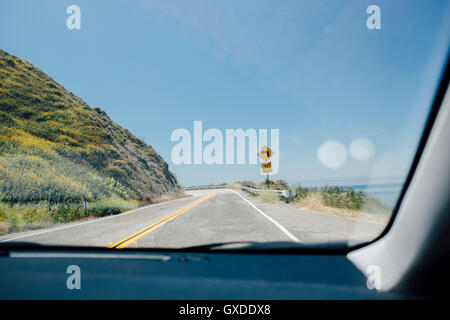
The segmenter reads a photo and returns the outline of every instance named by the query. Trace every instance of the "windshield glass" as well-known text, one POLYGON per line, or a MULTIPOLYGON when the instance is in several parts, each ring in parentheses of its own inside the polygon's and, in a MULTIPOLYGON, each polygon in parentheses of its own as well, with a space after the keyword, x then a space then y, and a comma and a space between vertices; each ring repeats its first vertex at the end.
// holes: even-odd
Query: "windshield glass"
POLYGON ((446 62, 450 31, 450 2, 444 1, 170 1, 50 1, 1 1, 0 10, 0 238, 1 244, 31 244, 120 248, 181 248, 225 242, 322 244, 343 242, 352 245, 374 240, 386 227, 408 175, 446 62))

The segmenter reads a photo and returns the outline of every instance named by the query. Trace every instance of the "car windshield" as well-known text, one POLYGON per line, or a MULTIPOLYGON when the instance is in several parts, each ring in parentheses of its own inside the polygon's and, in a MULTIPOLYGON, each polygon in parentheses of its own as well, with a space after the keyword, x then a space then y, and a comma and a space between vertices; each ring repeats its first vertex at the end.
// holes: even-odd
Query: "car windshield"
POLYGON ((263 1, 119 1, 36 1, 17 0, 0 2, 0 244, 122 248, 181 248, 231 242, 231 247, 249 243, 262 248, 271 247, 282 248, 297 244, 315 246, 339 243, 351 246, 376 239, 387 227, 409 175, 446 62, 450 31, 450 3, 446 1, 263 1))

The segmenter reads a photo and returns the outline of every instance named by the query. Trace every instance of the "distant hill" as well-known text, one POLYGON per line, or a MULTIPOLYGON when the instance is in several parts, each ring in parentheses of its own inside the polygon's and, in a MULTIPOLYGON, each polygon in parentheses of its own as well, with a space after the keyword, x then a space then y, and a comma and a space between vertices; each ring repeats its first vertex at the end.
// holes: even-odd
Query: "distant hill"
POLYGON ((98 108, 92 108, 81 99, 65 89, 42 71, 25 61, 0 50, 0 201, 11 202, 35 202, 43 200, 54 202, 73 202, 85 199, 98 199, 110 197, 151 201, 162 196, 172 195, 181 191, 174 175, 169 171, 167 163, 163 159, 152 147, 112 121, 106 113, 98 108))

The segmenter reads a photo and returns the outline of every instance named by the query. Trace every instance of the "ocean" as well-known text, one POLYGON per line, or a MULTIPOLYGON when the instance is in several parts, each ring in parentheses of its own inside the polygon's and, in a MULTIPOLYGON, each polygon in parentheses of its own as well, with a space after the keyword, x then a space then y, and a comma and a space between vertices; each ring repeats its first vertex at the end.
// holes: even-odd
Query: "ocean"
POLYGON ((352 188, 358 191, 362 191, 368 194, 377 198, 384 203, 392 207, 394 207, 397 201, 403 186, 403 183, 393 183, 391 184, 382 184, 360 185, 352 185, 352 188))

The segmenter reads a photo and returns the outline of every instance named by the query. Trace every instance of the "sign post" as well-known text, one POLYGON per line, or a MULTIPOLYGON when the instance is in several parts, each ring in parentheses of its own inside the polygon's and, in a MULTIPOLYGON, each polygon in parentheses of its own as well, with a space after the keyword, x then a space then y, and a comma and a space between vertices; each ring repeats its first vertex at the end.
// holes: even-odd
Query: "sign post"
POLYGON ((268 160, 272 157, 273 153, 271 149, 266 146, 263 146, 258 153, 258 155, 263 161, 263 163, 261 165, 262 173, 266 173, 267 174, 266 183, 269 184, 269 182, 268 173, 272 172, 272 163, 268 160))

